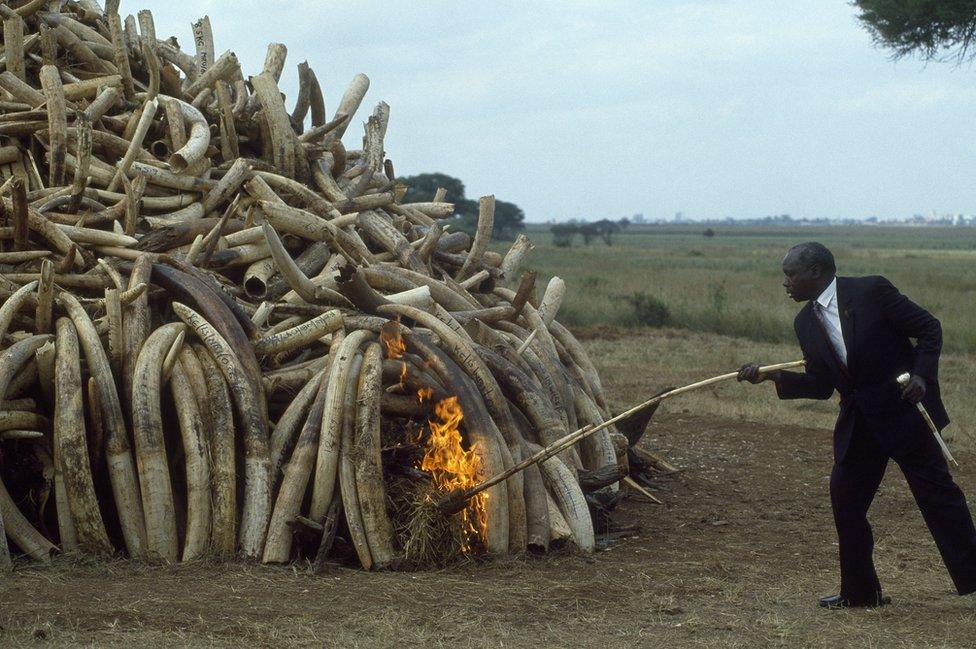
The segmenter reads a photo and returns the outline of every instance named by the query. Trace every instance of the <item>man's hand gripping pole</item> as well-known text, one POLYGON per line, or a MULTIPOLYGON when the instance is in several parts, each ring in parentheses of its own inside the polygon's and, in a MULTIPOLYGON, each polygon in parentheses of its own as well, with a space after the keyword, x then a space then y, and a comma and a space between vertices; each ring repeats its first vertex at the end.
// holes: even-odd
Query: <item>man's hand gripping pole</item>
MULTIPOLYGON (((947 461, 951 462, 954 466, 958 466, 958 462, 954 458, 934 422, 925 408, 923 404, 919 401, 915 405, 925 421, 940 447, 947 461)), ((897 382, 903 386, 907 385, 911 377, 907 372, 897 377, 897 382)))

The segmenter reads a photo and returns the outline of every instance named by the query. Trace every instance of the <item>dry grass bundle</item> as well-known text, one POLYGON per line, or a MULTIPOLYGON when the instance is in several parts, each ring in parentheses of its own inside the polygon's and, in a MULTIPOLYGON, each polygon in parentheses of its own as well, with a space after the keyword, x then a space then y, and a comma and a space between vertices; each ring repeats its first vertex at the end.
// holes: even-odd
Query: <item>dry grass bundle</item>
POLYGON ((437 508, 436 501, 444 495, 428 480, 404 477, 398 477, 390 481, 388 492, 390 511, 396 540, 403 553, 398 568, 417 570, 448 567, 464 561, 466 556, 462 552, 465 542, 465 535, 459 515, 444 517, 437 508))

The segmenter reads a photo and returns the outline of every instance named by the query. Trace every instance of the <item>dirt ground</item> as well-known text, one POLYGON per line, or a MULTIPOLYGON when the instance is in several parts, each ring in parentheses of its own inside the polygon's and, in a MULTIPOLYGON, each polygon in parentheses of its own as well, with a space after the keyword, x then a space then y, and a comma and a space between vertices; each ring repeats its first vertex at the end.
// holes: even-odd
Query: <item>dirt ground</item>
MULTIPOLYGON (((685 414, 676 409, 658 414, 643 443, 683 470, 660 480, 658 495, 666 505, 653 505, 636 496, 626 500, 614 516, 619 523, 638 524, 642 531, 591 557, 572 555, 521 558, 439 572, 371 574, 336 565, 317 577, 303 567, 217 566, 197 565, 147 569, 124 562, 82 563, 60 558, 50 569, 20 564, 11 578, 0 578, 0 647, 88 645, 107 646, 283 646, 670 647, 972 647, 976 641, 976 599, 957 597, 897 466, 891 465, 872 512, 877 541, 876 559, 884 587, 895 603, 879 610, 825 611, 815 608, 816 597, 837 590, 836 547, 827 493, 830 458, 828 431, 685 414)), ((976 457, 961 453, 957 480, 971 497, 976 491, 976 457)))

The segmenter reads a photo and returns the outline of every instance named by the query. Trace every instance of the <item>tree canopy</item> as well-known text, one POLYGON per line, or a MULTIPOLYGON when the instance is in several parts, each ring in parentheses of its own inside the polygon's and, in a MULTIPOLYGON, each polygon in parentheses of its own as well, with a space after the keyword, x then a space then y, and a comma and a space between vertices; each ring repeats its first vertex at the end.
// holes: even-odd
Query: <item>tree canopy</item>
MULTIPOLYGON (((478 214, 478 201, 466 198, 464 185, 461 180, 443 173, 425 173, 412 176, 402 176, 397 180, 408 187, 402 202, 421 202, 430 201, 438 189, 442 187, 447 191, 445 200, 455 204, 454 229, 472 232, 476 229, 478 214)), ((513 237, 515 232, 524 228, 524 211, 513 203, 496 199, 494 221, 494 236, 501 239, 513 237)))
POLYGON ((858 17, 878 45, 892 50, 896 58, 916 54, 927 60, 971 60, 976 54, 971 48, 976 30, 976 0, 856 0, 852 3, 860 10, 858 17))
POLYGON ((573 223, 559 223, 549 227, 553 237, 553 244, 558 247, 570 247, 577 233, 582 235, 585 245, 590 245, 596 238, 600 238, 608 246, 613 245, 612 236, 628 225, 630 220, 622 219, 618 223, 607 219, 603 219, 595 222, 573 223))

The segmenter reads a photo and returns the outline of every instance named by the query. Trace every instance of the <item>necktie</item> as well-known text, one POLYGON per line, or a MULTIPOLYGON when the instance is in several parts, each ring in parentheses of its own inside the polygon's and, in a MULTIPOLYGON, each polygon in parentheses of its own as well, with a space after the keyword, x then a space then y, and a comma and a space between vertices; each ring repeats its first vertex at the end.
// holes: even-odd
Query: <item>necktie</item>
POLYGON ((846 372, 847 366, 837 348, 831 335, 831 328, 827 320, 827 316, 824 308, 822 304, 818 302, 814 302, 814 311, 823 332, 827 340, 830 350, 841 369, 846 372))

